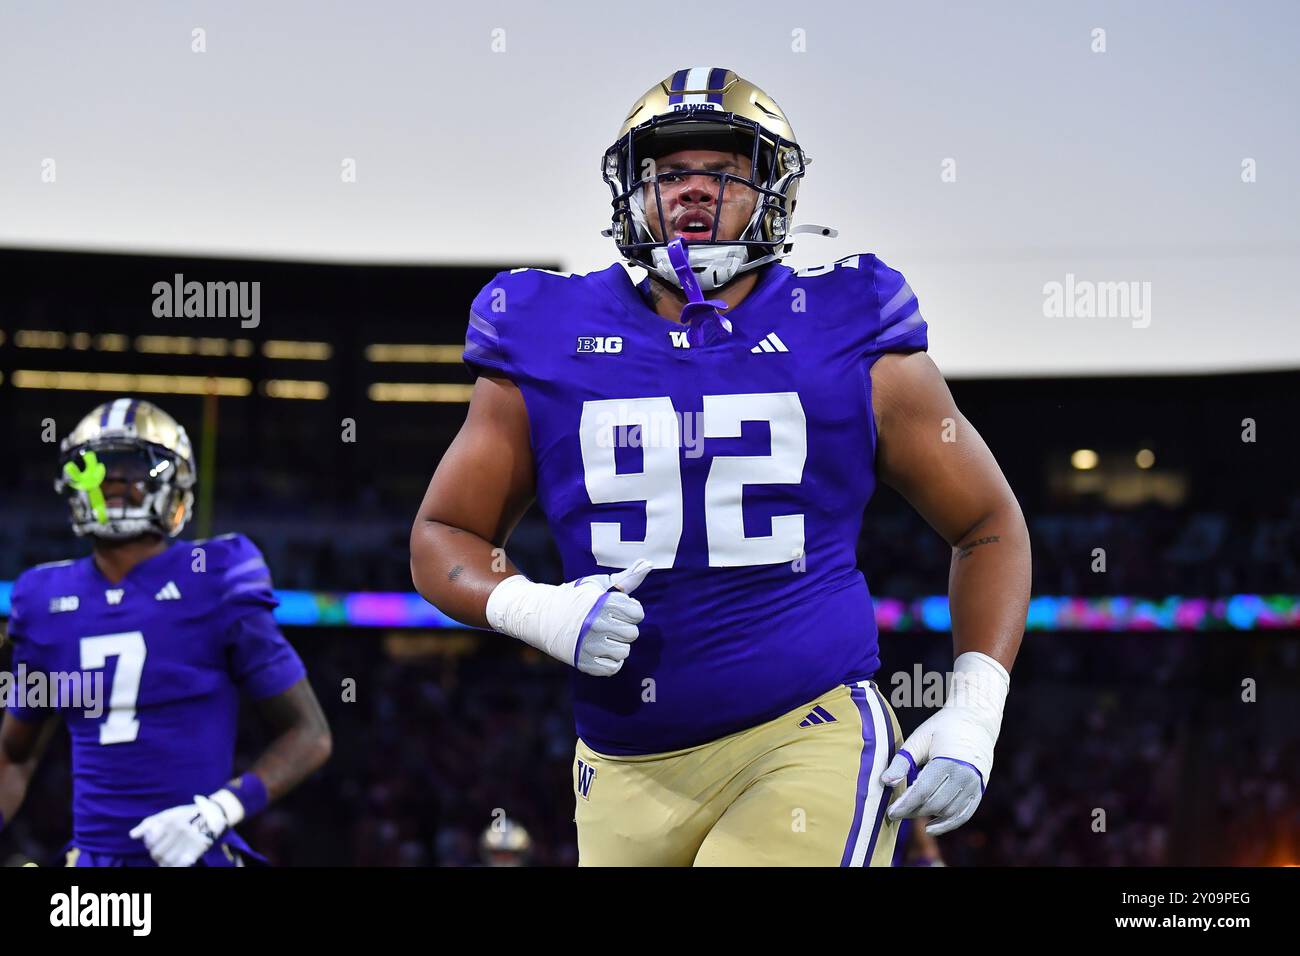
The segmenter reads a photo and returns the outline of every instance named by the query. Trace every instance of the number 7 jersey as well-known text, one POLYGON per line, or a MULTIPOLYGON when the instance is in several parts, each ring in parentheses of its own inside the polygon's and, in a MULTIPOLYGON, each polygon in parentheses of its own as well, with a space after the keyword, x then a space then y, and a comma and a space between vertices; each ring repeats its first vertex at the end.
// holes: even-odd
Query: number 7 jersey
MULTIPOLYGON (((16 699, 10 712, 19 720, 42 721, 57 710, 66 723, 72 743, 74 845, 83 851, 120 857, 149 856, 143 843, 127 834, 143 818, 223 787, 232 776, 240 696, 260 700, 283 692, 305 676, 303 664, 274 621, 270 573, 260 552, 248 538, 234 533, 204 541, 172 540, 165 550, 137 564, 119 583, 109 583, 90 557, 44 565, 26 571, 14 585, 8 635, 14 647, 13 666, 31 686, 36 675, 51 688, 59 683, 74 694, 16 699)), ((241 851, 249 848, 232 830, 220 840, 241 851)))
POLYGON ((926 326, 904 277, 869 254, 798 272, 778 263, 765 268, 747 299, 726 313, 734 329, 729 337, 704 347, 688 345, 685 327, 654 313, 621 265, 580 277, 529 269, 501 273, 476 296, 470 315, 464 359, 475 373, 507 377, 518 385, 527 405, 539 503, 560 549, 566 579, 621 569, 644 557, 655 567, 636 593, 646 612, 630 656, 614 678, 574 675, 574 707, 579 736, 595 751, 612 755, 659 753, 690 747, 765 722, 839 685, 868 678, 879 665, 872 599, 855 560, 862 513, 875 488, 875 439, 870 368, 882 354, 926 349, 926 326))

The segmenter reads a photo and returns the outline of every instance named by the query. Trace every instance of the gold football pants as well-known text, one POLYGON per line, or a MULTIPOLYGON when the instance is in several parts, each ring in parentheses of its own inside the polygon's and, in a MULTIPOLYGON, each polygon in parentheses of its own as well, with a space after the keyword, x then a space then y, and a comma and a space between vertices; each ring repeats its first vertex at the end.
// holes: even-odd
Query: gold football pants
POLYGON ((685 866, 890 866, 898 824, 887 819, 884 808, 905 788, 887 789, 878 780, 903 740, 898 722, 873 681, 840 686, 776 719, 714 741, 670 753, 622 757, 598 754, 579 739, 575 750, 574 779, 580 865, 685 866))

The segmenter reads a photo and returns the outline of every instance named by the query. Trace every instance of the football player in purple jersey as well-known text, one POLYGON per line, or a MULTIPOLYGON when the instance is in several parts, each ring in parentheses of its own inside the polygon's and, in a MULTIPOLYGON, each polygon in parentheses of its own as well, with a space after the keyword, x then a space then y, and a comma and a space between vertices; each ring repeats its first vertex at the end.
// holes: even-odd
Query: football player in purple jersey
POLYGON ((728 69, 700 67, 675 72, 634 103, 601 166, 614 197, 610 234, 624 259, 649 273, 636 285, 622 264, 579 277, 525 268, 497 275, 471 304, 464 357, 477 378, 465 423, 431 480, 410 536, 413 580, 425 598, 461 621, 514 636, 572 666, 577 740, 573 772, 580 863, 660 865, 777 864, 889 865, 900 818, 926 816, 930 833, 951 831, 973 815, 990 775, 1011 668, 1023 634, 1030 586, 1030 543, 1019 505, 984 441, 959 411, 927 351, 927 326, 907 280, 873 253, 848 256, 828 266, 795 271, 780 262, 797 232, 832 233, 824 227, 792 225, 796 192, 809 160, 773 98, 728 69), (899 491, 953 548, 949 588, 955 658, 948 701, 906 739, 871 677, 880 664, 872 600, 855 560, 865 508, 879 479, 899 491), (503 556, 510 531, 535 499, 545 514, 564 562, 565 585, 533 583, 503 556))
POLYGON ((62 441, 62 472, 55 487, 69 499, 74 532, 93 537, 91 556, 31 568, 14 583, 8 629, 15 674, 61 676, 65 687, 102 687, 103 700, 88 708, 85 701, 15 697, 6 708, 0 728, 0 825, 12 821, 58 716, 64 719, 72 741, 73 831, 66 862, 73 866, 236 866, 263 861, 234 830, 240 822, 284 795, 325 762, 332 748, 330 730, 300 659, 274 622, 270 572, 253 542, 236 533, 198 542, 177 539, 192 513, 195 467, 189 437, 172 417, 150 402, 121 398, 96 408, 62 441), (250 768, 232 775, 240 696, 251 698, 276 736, 250 768))

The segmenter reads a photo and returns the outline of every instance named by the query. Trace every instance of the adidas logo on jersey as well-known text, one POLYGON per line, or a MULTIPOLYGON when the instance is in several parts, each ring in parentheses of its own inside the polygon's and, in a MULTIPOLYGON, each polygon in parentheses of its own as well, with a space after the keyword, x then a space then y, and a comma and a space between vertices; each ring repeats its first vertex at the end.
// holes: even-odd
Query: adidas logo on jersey
POLYGON ((758 345, 754 346, 751 350, 752 353, 769 352, 788 352, 789 350, 775 332, 771 332, 760 341, 758 345))
POLYGON ((75 595, 59 596, 51 598, 49 606, 49 613, 53 614, 56 613, 76 611, 79 607, 79 596, 75 595))
POLYGON ((177 600, 181 599, 182 595, 174 581, 168 581, 164 587, 158 591, 154 599, 158 601, 169 600, 177 600))
POLYGON ((806 727, 818 725, 826 723, 836 722, 836 718, 827 711, 822 706, 817 706, 800 722, 799 727, 806 727))

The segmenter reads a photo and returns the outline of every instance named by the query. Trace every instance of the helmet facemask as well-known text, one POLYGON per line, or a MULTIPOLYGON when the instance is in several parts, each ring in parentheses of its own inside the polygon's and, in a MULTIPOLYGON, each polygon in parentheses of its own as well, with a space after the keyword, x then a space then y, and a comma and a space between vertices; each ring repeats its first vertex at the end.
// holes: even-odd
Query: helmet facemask
POLYGON ((703 290, 717 289, 738 276, 782 257, 788 250, 789 223, 798 182, 804 173, 806 158, 799 146, 764 129, 759 123, 736 114, 698 110, 659 115, 631 129, 606 151, 602 173, 613 194, 613 213, 610 231, 623 257, 674 285, 681 285, 667 257, 668 227, 662 201, 661 184, 675 176, 706 176, 716 179, 718 203, 709 239, 684 239, 692 267, 703 290), (711 149, 748 155, 751 162, 749 178, 728 172, 690 169, 661 172, 656 168, 655 159, 683 149, 711 149), (723 202, 728 190, 745 189, 754 192, 754 210, 738 238, 719 239, 718 232, 723 216, 723 202), (648 223, 645 192, 654 190, 660 240, 655 238, 648 223))
POLYGON ((107 437, 66 449, 60 460, 61 474, 54 484, 56 490, 68 500, 74 533, 112 540, 123 540, 151 533, 173 538, 184 526, 192 513, 194 474, 189 459, 157 444, 126 437, 107 437))

